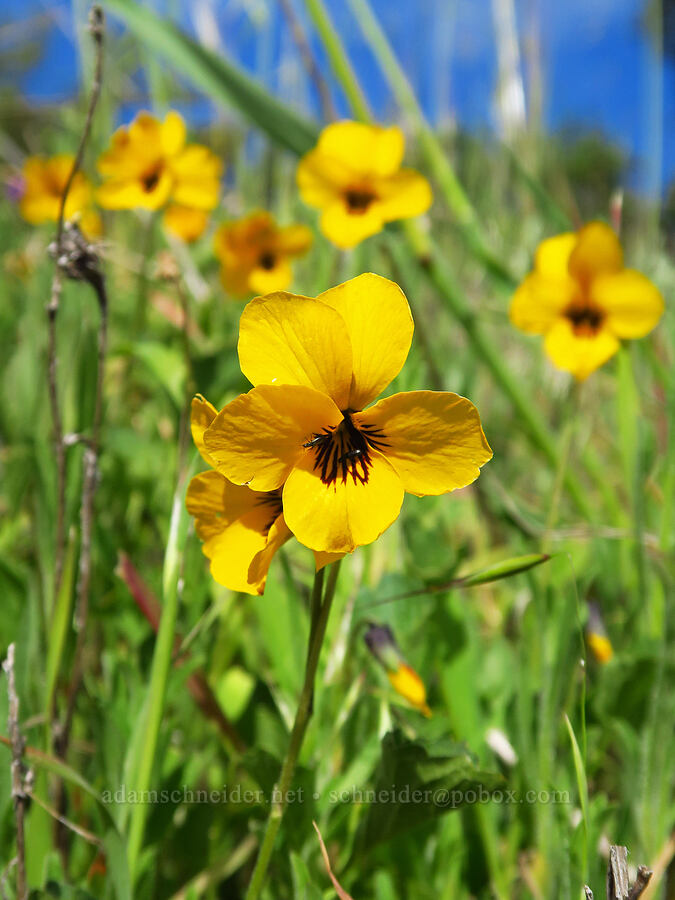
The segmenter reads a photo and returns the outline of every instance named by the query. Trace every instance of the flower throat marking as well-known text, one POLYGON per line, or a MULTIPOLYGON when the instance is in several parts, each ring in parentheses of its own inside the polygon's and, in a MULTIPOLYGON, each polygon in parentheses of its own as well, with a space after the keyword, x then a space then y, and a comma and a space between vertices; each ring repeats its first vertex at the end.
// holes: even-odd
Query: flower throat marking
POLYGON ((351 417, 350 411, 343 411, 344 419, 339 425, 323 429, 323 433, 313 435, 311 440, 302 445, 307 449, 315 450, 314 470, 319 472, 322 482, 327 485, 333 484, 340 478, 343 484, 351 477, 354 483, 367 484, 369 477, 369 470, 372 465, 371 450, 380 451, 388 446, 381 429, 371 426, 356 426, 351 417))

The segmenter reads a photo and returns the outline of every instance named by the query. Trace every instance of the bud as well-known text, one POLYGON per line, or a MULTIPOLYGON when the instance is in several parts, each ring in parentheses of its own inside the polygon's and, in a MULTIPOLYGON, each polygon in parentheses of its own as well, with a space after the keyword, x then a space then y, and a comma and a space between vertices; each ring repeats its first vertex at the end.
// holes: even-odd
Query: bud
POLYGON ((407 664, 396 642, 390 626, 371 623, 365 635, 365 642, 371 652, 385 670, 388 678, 395 691, 416 709, 427 717, 431 717, 431 711, 426 702, 426 691, 423 681, 415 670, 407 664))
POLYGON ((588 620, 586 626, 586 642, 592 654, 596 661, 602 664, 609 662, 613 656, 613 650, 611 642, 607 634, 601 615, 599 607, 596 603, 590 603, 588 620))

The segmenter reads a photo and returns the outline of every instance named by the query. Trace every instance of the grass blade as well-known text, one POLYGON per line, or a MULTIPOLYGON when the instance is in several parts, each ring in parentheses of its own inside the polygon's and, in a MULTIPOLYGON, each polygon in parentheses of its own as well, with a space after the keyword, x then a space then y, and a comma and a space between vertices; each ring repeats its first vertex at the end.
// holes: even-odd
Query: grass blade
POLYGON ((255 124, 281 145, 298 154, 303 154, 316 143, 318 131, 315 125, 271 95, 255 81, 223 57, 202 46, 183 33, 172 23, 132 0, 106 0, 105 7, 123 19, 131 31, 149 48, 185 75, 199 88, 219 102, 236 106, 255 124))

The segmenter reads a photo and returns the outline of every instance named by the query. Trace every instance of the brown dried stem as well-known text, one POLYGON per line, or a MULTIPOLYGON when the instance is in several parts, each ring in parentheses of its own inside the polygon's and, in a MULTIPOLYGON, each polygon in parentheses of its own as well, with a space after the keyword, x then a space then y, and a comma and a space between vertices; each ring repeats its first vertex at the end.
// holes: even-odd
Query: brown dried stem
POLYGON ((27 893, 25 854, 25 831, 24 826, 26 809, 28 798, 25 788, 24 741, 19 728, 19 701, 16 689, 14 669, 15 647, 13 643, 8 648, 7 657, 3 664, 3 668, 7 676, 9 701, 8 728, 12 755, 11 770, 12 796, 16 825, 16 853, 17 885, 16 890, 17 900, 25 900, 27 893))
POLYGON ((57 385, 57 357, 56 322, 62 292, 63 274, 60 261, 62 257, 65 206, 74 179, 81 165, 90 131, 94 113, 101 91, 103 67, 103 51, 104 17, 101 7, 94 5, 90 11, 89 29, 95 43, 96 57, 94 78, 84 126, 75 158, 61 197, 57 226, 54 256, 56 263, 52 284, 50 300, 47 306, 48 330, 48 364, 47 369, 49 398, 53 425, 57 473, 57 500, 54 575, 54 597, 58 591, 62 575, 65 547, 66 447, 64 443, 63 428, 57 385))
POLYGON ((328 85, 315 58, 308 39, 292 5, 292 0, 279 0, 280 6, 289 26, 303 64, 311 80, 314 84, 318 92, 323 118, 327 123, 336 119, 336 110, 331 97, 328 85))

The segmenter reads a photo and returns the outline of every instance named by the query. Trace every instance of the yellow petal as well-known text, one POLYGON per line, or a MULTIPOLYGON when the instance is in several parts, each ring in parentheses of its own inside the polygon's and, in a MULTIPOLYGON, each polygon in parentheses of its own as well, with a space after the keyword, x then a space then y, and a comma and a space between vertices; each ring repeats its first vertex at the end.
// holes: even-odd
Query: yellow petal
POLYGON ((304 203, 316 208, 324 208, 339 200, 344 189, 354 177, 354 173, 338 161, 322 155, 316 150, 312 150, 300 160, 296 173, 296 179, 300 195, 304 203))
POLYGON ((246 487, 235 485, 215 470, 208 470, 192 478, 186 493, 186 509, 196 520, 196 530, 201 539, 205 540, 221 532, 231 523, 245 514, 265 503, 270 495, 253 491, 246 487))
POLYGON ((254 384, 291 384, 311 387, 332 397, 340 409, 347 409, 352 372, 352 352, 345 321, 334 309, 311 298, 277 292, 267 297, 256 298, 247 305, 241 317, 238 350, 242 372, 254 384))
POLYGON ((316 571, 320 571, 323 568, 343 558, 347 554, 343 553, 330 553, 319 551, 313 551, 315 560, 315 565, 316 571))
POLYGON ((161 148, 162 142, 162 127, 158 119, 148 111, 140 111, 128 127, 128 132, 130 141, 142 148, 161 148))
POLYGON ((103 223, 99 214, 93 209, 89 208, 84 210, 82 213, 79 224, 84 235, 89 238, 96 238, 101 236, 103 232, 103 223))
POLYGON ((566 278, 569 274, 568 269, 569 260, 577 241, 577 235, 573 232, 567 232, 544 240, 539 245, 536 252, 534 269, 539 274, 547 278, 554 279, 566 278))
POLYGON ((432 203, 433 197, 430 184, 422 175, 412 169, 404 169, 390 177, 379 182, 376 189, 378 197, 377 210, 385 222, 421 215, 428 210, 432 203))
POLYGON ((579 380, 583 380, 590 374, 606 362, 619 348, 619 342, 607 328, 603 327, 594 335, 579 336, 574 333, 571 322, 564 318, 560 318, 547 333, 545 339, 545 349, 555 366, 572 374, 579 380))
POLYGON ((165 156, 169 157, 177 155, 183 147, 186 139, 186 130, 185 123, 180 114, 174 111, 170 111, 166 116, 164 122, 160 127, 161 143, 161 148, 165 156))
POLYGON ((167 201, 171 192, 173 184, 172 178, 168 171, 162 170, 155 185, 149 190, 144 189, 142 181, 137 179, 123 180, 111 179, 100 186, 97 193, 97 199, 100 206, 107 209, 129 209, 142 208, 152 210, 160 209, 167 201))
POLYGON ((509 317, 514 326, 527 333, 542 334, 548 331, 566 307, 573 303, 579 292, 579 287, 576 281, 566 274, 555 277, 534 272, 527 276, 517 289, 512 298, 509 310, 509 317))
POLYGON ((350 552, 358 546, 374 542, 399 515, 404 493, 400 478, 385 459, 374 453, 367 483, 354 482, 349 476, 344 482, 339 480, 329 485, 324 484, 318 473, 314 471, 314 456, 308 451, 288 476, 283 492, 284 513, 287 524, 300 542, 314 550, 335 553, 350 552))
POLYGON ((320 219, 320 229, 324 235, 341 249, 350 249, 365 239, 381 231, 384 223, 379 210, 379 204, 374 202, 366 211, 356 213, 350 212, 343 197, 341 196, 325 208, 320 219))
POLYGON ((163 219, 164 225, 167 230, 185 242, 190 243, 198 239, 205 230, 208 223, 208 214, 201 210, 172 203, 165 211, 163 219))
POLYGON ((585 636, 588 646, 597 662, 604 664, 608 662, 612 659, 614 654, 611 642, 607 636, 591 632, 585 636))
POLYGON ((271 268, 265 268, 261 266, 254 267, 250 272, 248 280, 249 293, 265 295, 274 292, 284 291, 291 284, 293 275, 291 267, 287 260, 279 255, 271 268))
POLYGON ((278 230, 276 241, 276 245, 279 252, 288 256, 297 256, 306 253, 312 245, 313 239, 312 231, 307 226, 298 224, 283 227, 278 230))
POLYGON ((237 484, 249 484, 258 491, 271 491, 281 486, 292 468, 305 453, 303 444, 325 428, 338 425, 344 417, 329 397, 310 388, 298 385, 261 385, 230 402, 218 415, 204 435, 207 452, 220 472, 237 484))
POLYGON ((401 370, 410 349, 414 327, 408 302, 399 285, 374 273, 365 273, 321 294, 317 299, 335 309, 346 323, 352 354, 352 380, 348 403, 340 408, 359 410, 376 398, 401 370))
POLYGON ((431 711, 427 705, 426 690, 423 681, 415 670, 405 663, 400 663, 397 670, 387 673, 390 682, 396 692, 427 717, 431 717, 431 711))
POLYGON ((337 160, 357 172, 370 173, 380 176, 389 176, 400 168, 404 150, 404 137, 402 131, 397 127, 386 128, 353 121, 341 121, 329 125, 322 130, 317 146, 319 153, 337 160))
POLYGON ((492 457, 492 451, 484 435, 477 409, 469 400, 454 393, 427 391, 415 391, 392 395, 354 417, 356 424, 378 428, 382 433, 381 442, 385 445, 382 452, 398 474, 406 491, 419 495, 438 495, 466 486, 478 478, 480 467, 492 457))
POLYGON ((262 594, 263 592, 268 571, 273 557, 283 544, 293 536, 286 525, 283 514, 276 518, 269 531, 265 547, 255 555, 249 567, 247 581, 256 588, 257 593, 262 594))
POLYGON ((591 300, 608 315, 605 324, 610 331, 619 338, 640 338, 647 334, 656 326, 664 311, 664 302, 660 291, 646 276, 635 270, 625 269, 615 274, 602 275, 593 280, 590 292, 591 300))
POLYGON ((222 265, 220 271, 220 280, 226 292, 234 297, 241 299, 247 298, 253 293, 249 286, 250 267, 236 266, 235 267, 222 265))
POLYGON ((568 267, 571 275, 583 284, 587 284, 594 278, 601 274, 617 272, 623 268, 623 252, 618 238, 612 228, 601 222, 591 222, 578 231, 576 244, 570 256, 568 267))
POLYGON ((203 460, 210 466, 215 467, 216 463, 209 455, 204 443, 204 433, 214 420, 218 414, 218 410, 208 401, 202 395, 198 394, 192 399, 191 406, 191 433, 195 444, 203 460))
POLYGON ((207 541, 203 546, 203 552, 211 561, 211 574, 217 582, 232 590, 255 595, 263 592, 260 583, 251 583, 249 579, 249 569, 256 556, 264 550, 267 544, 267 529, 269 525, 269 511, 260 505, 233 522, 220 534, 207 541))

